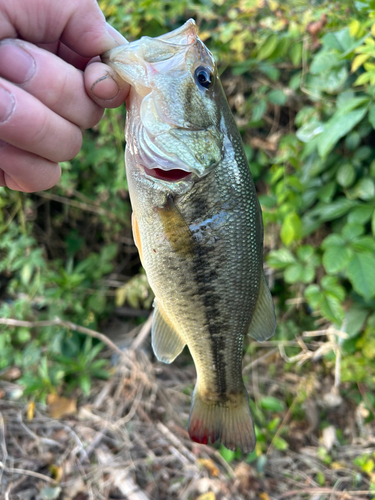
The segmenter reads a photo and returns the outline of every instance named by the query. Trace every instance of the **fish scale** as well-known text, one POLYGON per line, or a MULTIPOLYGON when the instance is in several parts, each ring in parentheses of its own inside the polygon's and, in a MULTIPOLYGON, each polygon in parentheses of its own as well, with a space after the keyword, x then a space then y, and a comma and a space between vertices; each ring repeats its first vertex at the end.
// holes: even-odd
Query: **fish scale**
POLYGON ((110 51, 102 57, 132 86, 127 103, 126 148, 126 169, 133 214, 133 232, 150 285, 155 294, 155 310, 152 331, 152 344, 157 358, 164 362, 172 362, 187 344, 197 369, 197 382, 193 395, 189 423, 189 432, 192 439, 205 444, 218 440, 231 449, 241 448, 244 452, 251 451, 256 443, 246 389, 242 377, 243 340, 246 333, 258 340, 265 340, 275 332, 274 305, 263 274, 263 233, 261 211, 240 137, 220 83, 212 56, 198 37, 194 22, 190 20, 176 31, 157 38, 153 49, 153 39, 147 38, 110 51), (197 71, 206 88, 195 79, 197 71), (176 172, 173 182, 167 172, 176 172), (147 106, 142 106, 143 99, 147 99, 147 106))

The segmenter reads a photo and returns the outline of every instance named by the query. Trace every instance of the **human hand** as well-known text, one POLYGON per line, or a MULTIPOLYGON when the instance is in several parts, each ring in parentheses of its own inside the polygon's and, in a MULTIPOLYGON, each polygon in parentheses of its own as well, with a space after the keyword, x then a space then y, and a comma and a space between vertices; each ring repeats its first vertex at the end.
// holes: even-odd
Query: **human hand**
POLYGON ((101 118, 104 107, 117 107, 124 101, 129 89, 127 84, 118 84, 114 71, 94 57, 126 41, 120 34, 107 24, 95 0, 65 0, 61 2, 50 0, 0 0, 0 186, 7 186, 11 189, 26 192, 48 189, 58 182, 61 172, 58 162, 70 160, 79 152, 82 141, 82 130, 94 126, 101 118))

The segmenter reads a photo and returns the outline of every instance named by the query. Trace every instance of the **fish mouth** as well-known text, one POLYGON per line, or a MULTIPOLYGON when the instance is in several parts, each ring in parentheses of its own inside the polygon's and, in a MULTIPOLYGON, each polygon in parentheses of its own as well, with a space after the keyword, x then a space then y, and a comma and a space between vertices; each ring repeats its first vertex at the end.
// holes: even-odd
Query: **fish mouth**
POLYGON ((157 180, 161 180, 167 182, 177 182, 183 180, 188 180, 193 173, 183 170, 179 169, 175 169, 165 170, 161 168, 148 168, 143 165, 144 170, 147 175, 157 180))

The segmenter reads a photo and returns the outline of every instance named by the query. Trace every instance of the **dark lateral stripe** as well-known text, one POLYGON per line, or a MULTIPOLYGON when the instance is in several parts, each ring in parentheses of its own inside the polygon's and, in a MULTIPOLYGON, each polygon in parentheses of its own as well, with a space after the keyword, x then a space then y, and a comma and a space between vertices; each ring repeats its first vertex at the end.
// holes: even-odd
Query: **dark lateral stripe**
MULTIPOLYGON (((215 368, 215 385, 217 393, 224 396, 227 390, 226 375, 226 363, 224 354, 225 344, 224 339, 222 335, 226 328, 222 318, 220 307, 220 295, 217 293, 215 285, 217 274, 212 257, 213 248, 209 245, 204 245, 194 237, 194 248, 192 264, 192 271, 197 287, 198 293, 202 300, 206 319, 206 325, 210 338, 209 346, 212 352, 215 368)), ((193 213, 197 215, 197 219, 203 219, 208 216, 209 210, 205 196, 198 196, 197 192, 191 200, 194 204, 193 213)))

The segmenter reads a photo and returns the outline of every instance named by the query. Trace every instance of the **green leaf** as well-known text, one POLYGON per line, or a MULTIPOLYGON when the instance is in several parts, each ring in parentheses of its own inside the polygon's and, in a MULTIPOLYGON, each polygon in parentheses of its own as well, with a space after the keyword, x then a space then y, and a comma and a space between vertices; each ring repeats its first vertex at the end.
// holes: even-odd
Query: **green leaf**
POLYGON ((373 104, 370 109, 368 119, 369 117, 369 121, 374 129, 375 129, 375 104, 373 104))
POLYGON ((261 398, 259 402, 260 406, 264 409, 276 412, 280 412, 284 411, 285 407, 285 405, 283 401, 272 396, 266 396, 262 398, 261 398))
POLYGON ((268 254, 267 259, 267 264, 271 267, 275 269, 283 269, 296 261, 294 256, 289 250, 285 248, 280 248, 282 249, 272 251, 268 254))
POLYGON ((320 303, 322 298, 322 294, 321 290, 319 286, 315 284, 313 284, 308 286, 305 290, 304 294, 308 302, 314 310, 318 307, 320 303))
POLYGON ((306 284, 310 283, 314 280, 315 276, 315 271, 314 267, 308 265, 302 268, 301 281, 306 284))
POLYGON ((336 177, 338 184, 345 188, 351 186, 355 179, 355 170, 351 163, 347 162, 340 166, 340 167, 338 171, 337 172, 336 177))
POLYGON ((318 150, 321 157, 324 159, 337 143, 339 139, 343 137, 355 127, 364 117, 367 111, 367 107, 363 107, 349 112, 348 114, 337 113, 326 123, 318 145, 318 150))
POLYGON ((303 268, 302 264, 298 263, 290 265, 285 271, 284 274, 284 278, 286 282, 292 284, 302 280, 303 272, 304 268, 303 268))
POLYGON ((353 337, 361 331, 364 324, 369 313, 369 310, 362 307, 358 304, 353 304, 350 308, 345 314, 344 327, 344 331, 348 334, 349 338, 353 337))
POLYGON ((347 241, 353 240, 358 237, 362 235, 364 232, 364 226, 360 224, 354 223, 347 223, 342 229, 342 234, 343 238, 347 241))
POLYGON ((287 442, 282 438, 279 436, 275 436, 272 442, 274 447, 278 450, 283 451, 285 451, 289 446, 287 442))
POLYGON ((109 261, 113 260, 117 253, 118 249, 118 245, 116 244, 110 244, 108 245, 107 245, 102 249, 100 257, 104 260, 109 261))
POLYGON ((310 67, 311 74, 315 75, 320 74, 337 66, 342 66, 343 63, 333 51, 324 51, 324 50, 315 55, 315 56, 310 67))
POLYGON ((343 246, 345 243, 344 239, 338 234, 333 233, 335 234, 331 234, 324 239, 321 245, 322 250, 323 249, 327 249, 331 246, 343 246))
POLYGON ((228 449, 223 445, 221 445, 220 448, 220 454, 224 459, 227 463, 231 463, 234 460, 235 456, 235 451, 233 451, 228 449))
POLYGON ((265 99, 260 99, 254 106, 252 110, 252 115, 251 119, 253 122, 257 122, 261 120, 263 116, 267 109, 267 103, 265 99))
POLYGON ((355 151, 358 147, 361 141, 361 138, 357 131, 353 131, 345 137, 345 144, 347 148, 351 151, 355 151))
POLYGON ((276 48, 278 44, 279 40, 278 36, 275 34, 273 34, 268 37, 259 49, 256 57, 260 61, 261 61, 270 57, 276 48))
POLYGON ((321 283, 322 286, 325 291, 328 292, 334 296, 341 302, 344 300, 346 294, 344 288, 338 284, 338 279, 334 276, 327 275, 322 278, 321 283))
POLYGON ((344 269, 348 264, 352 253, 350 249, 344 246, 338 246, 329 246, 324 253, 323 258, 323 264, 327 272, 333 274, 338 272, 344 269))
POLYGON ((268 100, 272 103, 276 105, 282 106, 285 105, 286 101, 287 101, 287 97, 281 89, 276 89, 278 90, 272 90, 268 95, 268 100))
POLYGON ((354 83, 353 85, 355 86, 359 86, 363 85, 367 83, 371 80, 371 73, 369 72, 365 72, 360 75, 354 83))
POLYGON ((284 244, 288 246, 293 242, 301 239, 302 235, 302 222, 297 213, 291 213, 286 216, 282 225, 281 232, 281 238, 284 244))
POLYGON ((374 207, 370 205, 362 205, 355 208, 349 213, 348 217, 348 221, 349 223, 358 224, 364 224, 368 222, 371 218, 372 215, 374 211, 374 207))
POLYGON ((359 55, 358 55, 353 59, 351 67, 351 71, 352 73, 356 72, 359 68, 359 67, 363 65, 363 63, 367 61, 367 59, 371 56, 368 54, 361 54, 359 55))
POLYGON ((372 215, 371 222, 372 233, 375 237, 375 210, 374 210, 372 215))
POLYGON ((375 185, 373 180, 369 178, 361 178, 356 184, 351 192, 352 195, 356 198, 362 199, 363 200, 370 200, 375 197, 375 185))
POLYGON ((33 269, 31 263, 24 263, 26 264, 22 267, 20 275, 21 275, 21 279, 23 284, 28 285, 30 281, 32 275, 33 269))
POLYGON ((343 92, 340 96, 340 98, 338 101, 337 106, 337 110, 338 114, 346 114, 351 111, 361 106, 370 102, 370 98, 365 96, 363 97, 356 97, 347 95, 346 99, 342 96, 346 93, 343 92))
POLYGON ((305 143, 309 142, 316 136, 322 133, 324 129, 324 124, 314 118, 314 119, 306 123, 299 128, 296 133, 297 138, 301 141, 305 143))
POLYGON ((85 374, 84 374, 79 377, 79 385, 84 395, 88 395, 90 394, 91 386, 91 380, 89 376, 85 374))
POLYGON ((351 246, 355 252, 375 252, 375 239, 370 236, 363 236, 363 237, 355 239, 355 240, 351 242, 351 246))
POLYGON ((353 256, 348 266, 347 273, 355 291, 366 299, 369 299, 375 296, 375 258, 374 254, 368 253, 355 253, 353 256))
POLYGON ((320 306, 321 314, 329 320, 337 324, 341 324, 344 318, 344 312, 343 307, 340 300, 334 295, 329 292, 324 292, 320 306))
POLYGON ((314 247, 311 245, 303 245, 297 249, 297 255, 299 259, 303 262, 307 263, 314 254, 315 252, 314 247))
POLYGON ((346 27, 338 31, 328 33, 323 36, 322 41, 324 47, 327 48, 335 49, 340 52, 345 52, 350 49, 355 41, 356 40, 351 37, 349 28, 346 27))
POLYGON ((291 47, 289 51, 289 55, 292 62, 294 66, 299 66, 301 63, 303 50, 302 43, 294 43, 291 47))
POLYGON ((341 197, 328 204, 319 203, 314 209, 310 211, 310 216, 317 216, 320 221, 324 222, 334 220, 346 214, 350 210, 358 204, 355 201, 347 199, 346 197, 341 197))
POLYGON ((17 335, 16 333, 17 341, 21 343, 25 343, 29 341, 31 338, 31 333, 29 328, 21 327, 17 329, 17 335))
POLYGON ((98 292, 90 296, 88 302, 88 308, 93 311, 97 313, 101 313, 104 311, 106 304, 106 296, 98 292))

